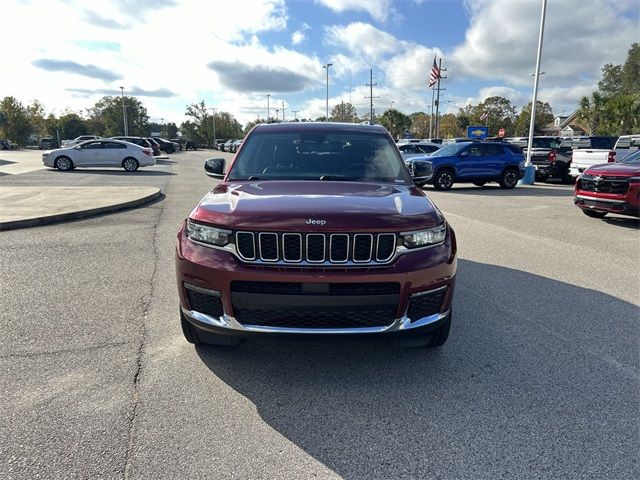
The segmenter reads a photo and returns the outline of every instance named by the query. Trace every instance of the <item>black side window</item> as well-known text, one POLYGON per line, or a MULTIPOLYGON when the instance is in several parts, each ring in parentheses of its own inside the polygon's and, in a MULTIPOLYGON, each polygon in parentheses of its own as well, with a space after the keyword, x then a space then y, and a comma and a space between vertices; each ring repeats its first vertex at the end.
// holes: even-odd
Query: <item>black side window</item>
POLYGON ((486 144, 482 146, 483 148, 483 155, 486 156, 495 156, 502 155, 503 153, 502 147, 499 145, 490 144, 486 144))
POLYGON ((104 148, 113 149, 126 149, 126 145, 114 142, 105 142, 104 147, 104 148))
POLYGON ((466 150, 468 151, 470 156, 481 156, 481 149, 479 145, 473 145, 466 150))
POLYGON ((82 148, 85 149, 101 149, 102 147, 102 142, 98 142, 100 141, 96 142, 93 142, 85 144, 82 148))

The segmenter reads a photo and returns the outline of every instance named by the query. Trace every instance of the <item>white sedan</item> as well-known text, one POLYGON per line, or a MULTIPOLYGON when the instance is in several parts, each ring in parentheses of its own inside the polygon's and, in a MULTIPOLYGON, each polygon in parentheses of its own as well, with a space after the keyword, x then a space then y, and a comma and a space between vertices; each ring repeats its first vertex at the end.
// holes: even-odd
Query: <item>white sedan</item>
POLYGON ((139 167, 150 166, 155 164, 152 150, 128 142, 108 139, 86 141, 74 146, 44 152, 42 158, 44 165, 63 171, 71 170, 77 167, 121 167, 128 172, 136 171, 139 167))

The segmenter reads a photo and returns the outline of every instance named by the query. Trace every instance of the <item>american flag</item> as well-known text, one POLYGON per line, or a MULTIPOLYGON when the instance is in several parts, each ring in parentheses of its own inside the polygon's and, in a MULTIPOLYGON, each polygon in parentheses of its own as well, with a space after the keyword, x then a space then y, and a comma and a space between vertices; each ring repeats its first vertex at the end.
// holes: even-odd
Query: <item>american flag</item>
POLYGON ((431 71, 430 70, 429 82, 429 86, 430 88, 437 84, 437 80, 441 78, 441 74, 440 70, 437 65, 435 57, 434 58, 433 65, 431 71))
POLYGON ((488 112, 485 111, 481 116, 480 118, 481 120, 485 120, 487 119, 489 115, 488 112))

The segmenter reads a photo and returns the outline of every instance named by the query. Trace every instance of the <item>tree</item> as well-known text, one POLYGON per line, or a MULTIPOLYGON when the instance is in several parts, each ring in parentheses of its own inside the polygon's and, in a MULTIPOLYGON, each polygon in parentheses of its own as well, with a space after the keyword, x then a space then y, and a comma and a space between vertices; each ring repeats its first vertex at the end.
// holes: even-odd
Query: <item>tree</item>
MULTIPOLYGON (((534 125, 534 135, 540 133, 540 128, 545 125, 553 121, 554 117, 551 107, 547 102, 536 101, 536 113, 534 125)), ((529 132, 530 121, 531 117, 531 101, 525 106, 523 107, 515 123, 515 136, 527 136, 529 132)))
POLYGON ((183 137, 189 139, 193 140, 197 143, 203 143, 204 139, 199 136, 197 126, 194 122, 188 120, 181 123, 180 127, 180 131, 183 137))
POLYGON ((427 138, 429 135, 429 125, 430 119, 427 115, 422 112, 416 112, 409 116, 412 120, 410 130, 415 138, 427 138))
POLYGON ((166 134, 169 139, 178 137, 178 129, 177 125, 173 122, 170 122, 165 125, 165 130, 166 134))
POLYGON ((247 123, 244 129, 244 135, 248 134, 250 130, 254 127, 259 124, 265 123, 265 120, 259 118, 255 120, 247 123))
POLYGON ((46 135, 46 116, 44 106, 38 100, 34 100, 26 109, 27 120, 31 129, 31 132, 35 135, 38 142, 42 136, 46 135))
POLYGON ((516 108, 511 104, 510 100, 500 96, 493 96, 487 98, 474 108, 474 115, 479 121, 482 114, 487 114, 488 118, 483 123, 489 127, 490 134, 495 135, 501 127, 508 131, 513 131, 513 127, 516 120, 516 108))
POLYGON ((412 122, 410 117, 395 109, 388 109, 378 119, 379 123, 387 129, 393 138, 398 139, 403 137, 405 131, 410 127, 412 122))
POLYGON ((0 132, 0 136, 9 139, 10 141, 19 145, 24 145, 28 140, 30 133, 30 127, 26 108, 15 98, 10 96, 4 98, 0 103, 0 109, 2 120, 0 132))
POLYGON ((330 116, 330 121, 343 122, 348 122, 350 123, 357 122, 357 113, 355 107, 351 103, 347 102, 342 102, 332 108, 330 116))
POLYGON ((604 98, 598 91, 592 93, 591 97, 583 97, 580 101, 580 106, 578 112, 578 118, 586 123, 588 127, 588 132, 591 136, 600 129, 600 125, 602 121, 603 112, 604 98))
MULTIPOLYGON (((95 104, 92 108, 88 109, 88 113, 91 124, 94 129, 92 133, 98 135, 109 136, 124 135, 124 126, 122 106, 122 97, 116 96, 105 96, 95 104)), ((128 134, 132 136, 145 136, 148 130, 149 118, 147 111, 141 101, 134 97, 125 96, 124 101, 128 130, 128 134)))
POLYGON ((458 120, 455 114, 451 113, 447 113, 442 116, 440 120, 440 124, 439 131, 441 137, 446 138, 451 138, 459 136, 460 132, 458 124, 458 120))

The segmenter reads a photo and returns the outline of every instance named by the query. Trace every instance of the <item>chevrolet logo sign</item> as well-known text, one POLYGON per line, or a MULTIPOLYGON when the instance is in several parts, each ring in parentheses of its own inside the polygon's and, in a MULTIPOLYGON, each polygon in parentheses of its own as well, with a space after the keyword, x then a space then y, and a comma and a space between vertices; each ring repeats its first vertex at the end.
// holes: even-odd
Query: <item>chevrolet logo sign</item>
POLYGON ((484 134, 485 133, 484 130, 473 130, 475 131, 471 131, 472 135, 476 136, 480 136, 484 134))

